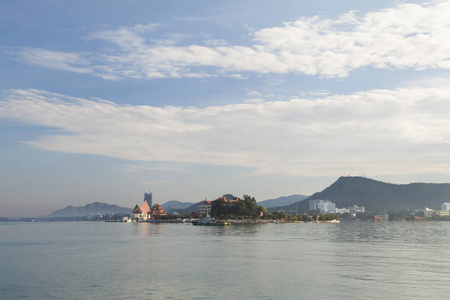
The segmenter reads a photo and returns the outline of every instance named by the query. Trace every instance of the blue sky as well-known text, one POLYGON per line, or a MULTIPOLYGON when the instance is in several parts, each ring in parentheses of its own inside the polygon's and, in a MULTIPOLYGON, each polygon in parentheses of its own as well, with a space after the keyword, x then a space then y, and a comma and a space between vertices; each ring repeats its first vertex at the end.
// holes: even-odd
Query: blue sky
POLYGON ((260 201, 290 194, 311 194, 326 187, 342 175, 361 175, 394 183, 425 182, 449 182, 450 92, 449 84, 450 54, 450 1, 68 1, 19 1, 0 2, 0 216, 41 216, 68 205, 83 205, 96 201, 131 207, 142 201, 144 192, 151 190, 157 203, 173 200, 197 202, 205 198, 213 199, 225 193, 250 194, 260 201))

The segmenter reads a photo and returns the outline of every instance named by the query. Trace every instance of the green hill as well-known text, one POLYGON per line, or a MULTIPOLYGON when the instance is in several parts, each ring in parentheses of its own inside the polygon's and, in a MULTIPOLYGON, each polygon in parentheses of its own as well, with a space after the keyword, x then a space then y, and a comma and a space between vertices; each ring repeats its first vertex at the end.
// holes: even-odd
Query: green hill
MULTIPOLYGON (((379 212, 396 210, 415 209, 423 209, 424 207, 439 208, 443 202, 450 202, 450 184, 446 183, 425 183, 393 184, 387 183, 363 177, 340 177, 337 181, 322 191, 314 194, 305 200, 298 203, 299 211, 303 211, 308 210, 309 200, 320 199, 329 200, 335 203, 338 208, 348 207, 355 204, 366 208, 366 211, 379 212)), ((285 208, 286 210, 295 209, 295 204, 285 208)))

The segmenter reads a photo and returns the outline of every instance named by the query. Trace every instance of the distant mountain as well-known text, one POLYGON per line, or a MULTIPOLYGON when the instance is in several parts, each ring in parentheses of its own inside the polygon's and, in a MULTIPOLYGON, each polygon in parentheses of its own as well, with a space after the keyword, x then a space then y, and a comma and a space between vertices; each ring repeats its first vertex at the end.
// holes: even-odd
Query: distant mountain
POLYGON ((194 204, 193 202, 182 202, 175 200, 171 200, 173 201, 169 201, 161 205, 166 212, 169 213, 177 212, 177 211, 185 209, 194 204))
POLYGON ((203 201, 199 201, 201 202, 195 203, 186 208, 182 209, 179 209, 175 211, 182 215, 183 214, 191 214, 193 212, 197 212, 200 206, 201 204, 202 206, 203 201))
MULTIPOLYGON (((309 200, 320 199, 333 201, 338 208, 347 207, 354 205, 364 206, 366 211, 377 212, 381 212, 388 210, 423 209, 424 207, 439 208, 443 202, 450 202, 450 183, 439 183, 441 184, 430 183, 391 184, 363 177, 340 177, 337 181, 322 191, 314 194, 305 200, 298 203, 299 211, 303 211, 308 210, 309 200)), ((295 204, 285 208, 286 210, 295 209, 295 204)))
POLYGON ((106 203, 94 202, 95 203, 88 204, 84 206, 77 207, 71 206, 55 211, 48 215, 48 217, 69 217, 86 216, 92 214, 110 214, 121 213, 130 214, 132 210, 131 208, 126 208, 115 205, 111 205, 106 203))
POLYGON ((309 197, 307 196, 302 195, 298 194, 295 194, 297 195, 283 196, 278 198, 265 200, 263 201, 258 202, 258 205, 260 205, 267 208, 275 207, 279 209, 282 206, 286 206, 303 200, 309 197))

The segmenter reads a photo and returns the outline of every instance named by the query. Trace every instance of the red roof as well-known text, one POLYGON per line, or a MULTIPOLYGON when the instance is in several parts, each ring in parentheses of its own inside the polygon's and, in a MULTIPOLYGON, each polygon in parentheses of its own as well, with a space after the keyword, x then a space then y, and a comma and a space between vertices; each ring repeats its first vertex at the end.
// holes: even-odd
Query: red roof
POLYGON ((150 208, 147 201, 144 201, 144 202, 140 208, 143 211, 141 212, 148 213, 150 212, 150 208))
POLYGON ((162 207, 158 204, 154 204, 151 210, 151 214, 154 215, 166 215, 166 213, 162 207))

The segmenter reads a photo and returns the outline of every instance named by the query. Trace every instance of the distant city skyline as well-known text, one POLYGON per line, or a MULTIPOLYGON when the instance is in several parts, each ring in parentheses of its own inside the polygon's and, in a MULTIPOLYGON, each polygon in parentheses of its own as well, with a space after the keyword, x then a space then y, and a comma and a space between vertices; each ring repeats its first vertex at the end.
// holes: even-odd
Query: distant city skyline
POLYGON ((327 187, 341 176, 360 175, 392 183, 429 182, 450 182, 450 84, 450 1, 330 1, 171 1, 43 1, 20 0, 0 2, 0 155, 0 217, 42 216, 69 205, 80 206, 97 201, 128 207, 142 202, 145 191, 152 191, 154 203, 162 204, 171 200, 197 202, 230 193, 239 196, 249 194, 259 201, 295 194, 310 195, 327 187))

